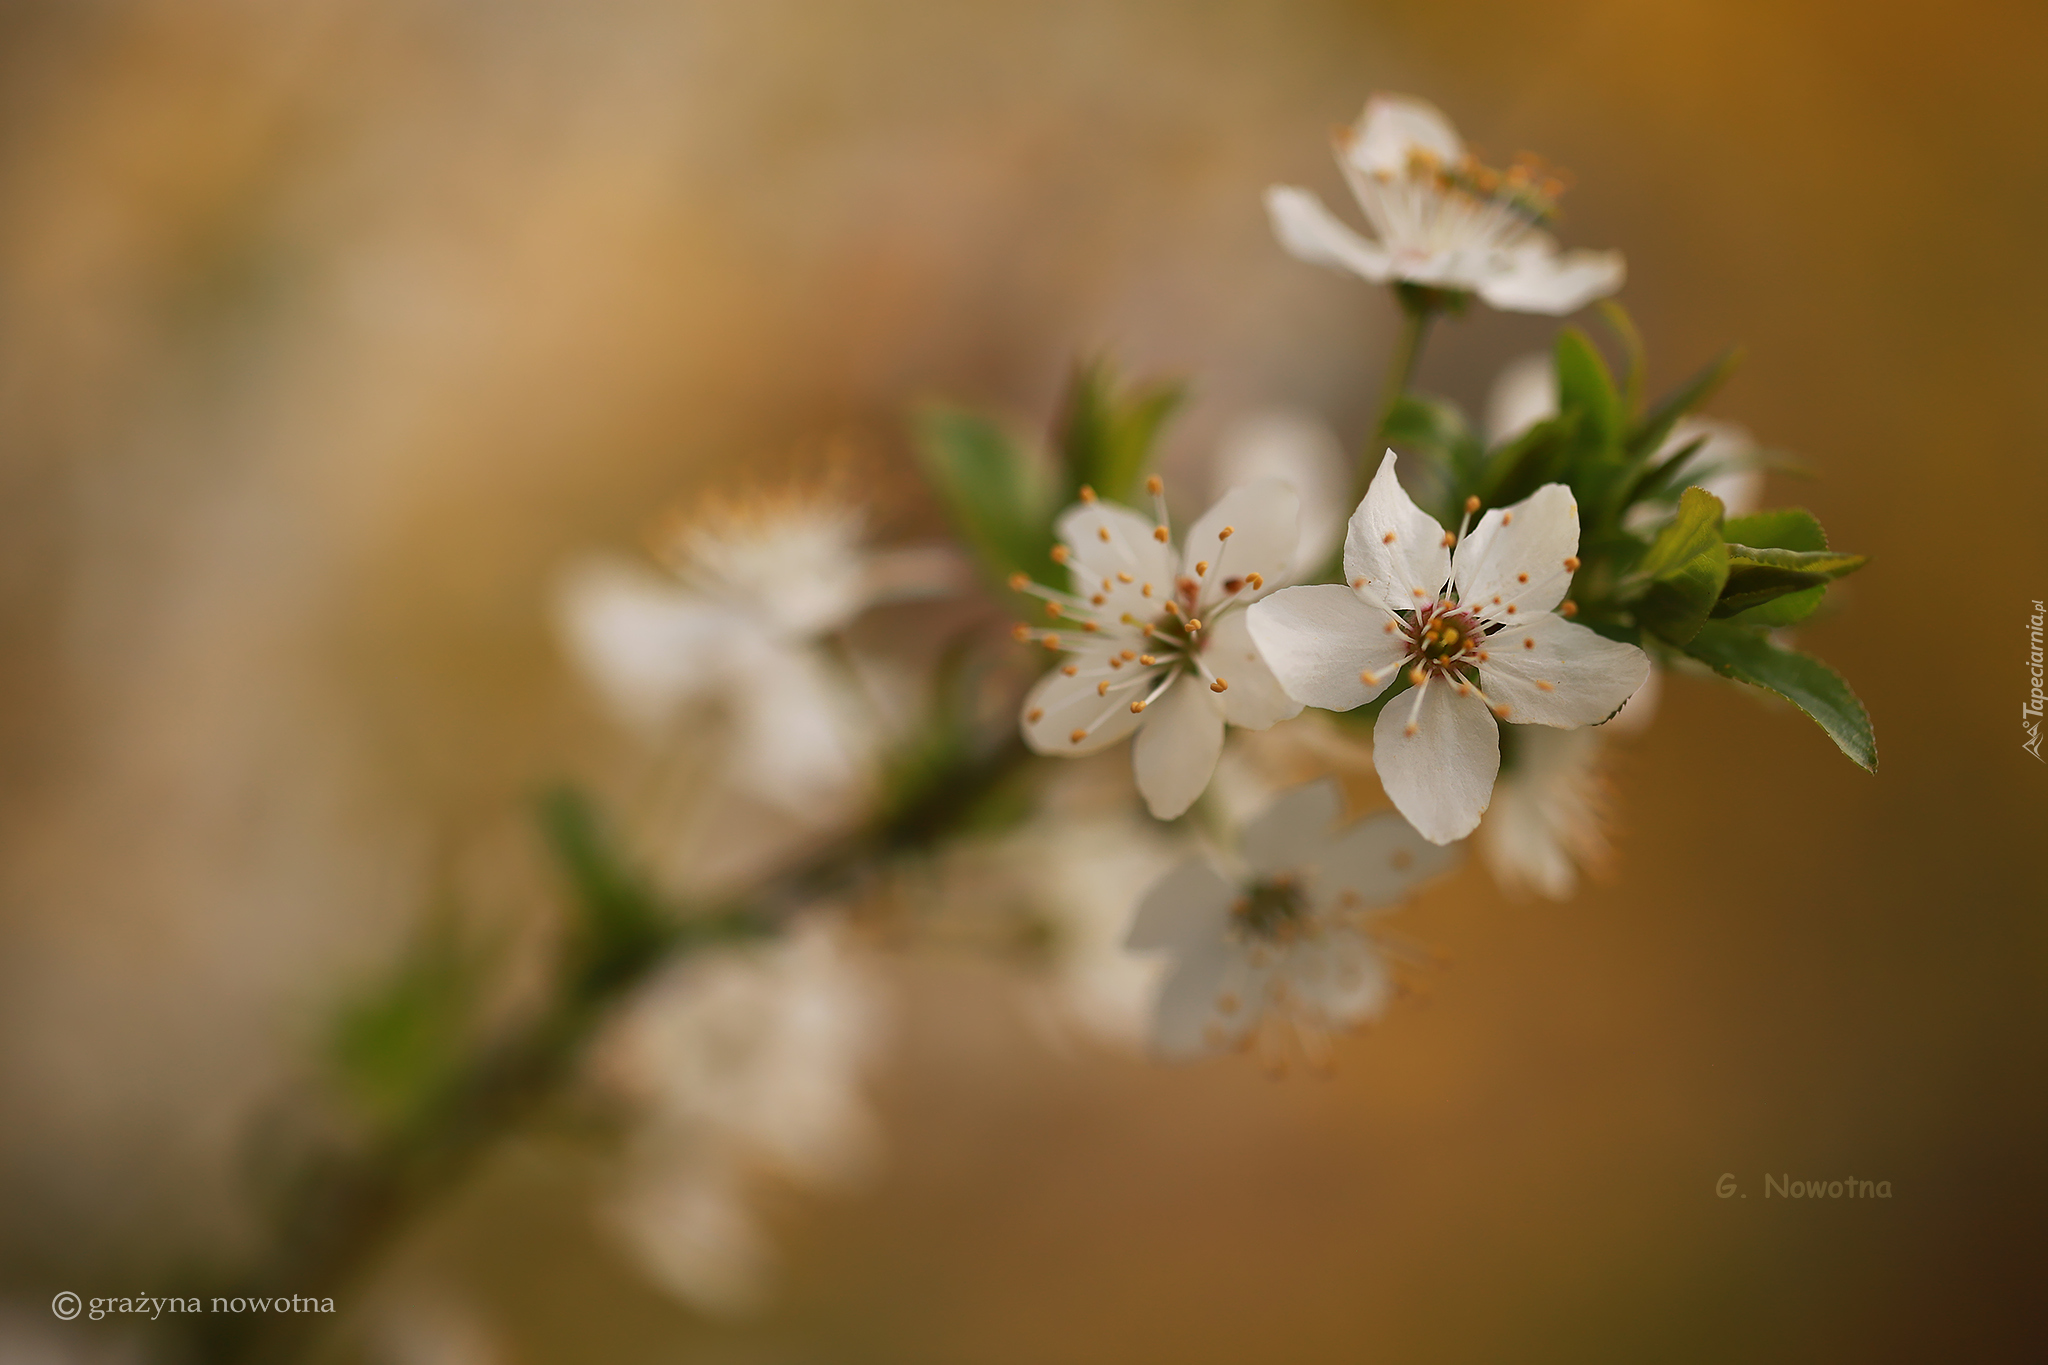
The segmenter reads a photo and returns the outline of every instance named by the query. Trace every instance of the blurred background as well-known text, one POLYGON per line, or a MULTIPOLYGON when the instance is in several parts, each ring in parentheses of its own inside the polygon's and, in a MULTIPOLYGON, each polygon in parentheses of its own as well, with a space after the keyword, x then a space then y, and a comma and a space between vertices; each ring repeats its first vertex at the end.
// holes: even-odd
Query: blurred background
MULTIPOLYGON (((877 1088, 886 1154, 860 1190, 777 1201, 778 1292, 761 1316, 716 1322, 669 1302, 591 1225, 588 1169, 546 1142, 516 1143, 408 1242, 373 1292, 436 1323, 377 1359, 456 1362, 2014 1360, 2041 1350, 2048 1043, 2047 771, 2020 749, 2028 612, 2048 591, 2048 270, 2042 8, 1969 0, 1940 9, 1822 3, 1264 3, 590 0, 12 3, 0 13, 0 1352, 7 1360, 117 1359, 126 1327, 52 1321, 51 1292, 134 1293, 172 1265, 247 1249, 249 1133, 305 1074, 334 1004, 389 961, 434 898, 454 894, 520 954, 543 937, 555 881, 531 832, 532 793, 565 775, 605 788, 621 742, 563 659, 547 606, 562 565, 593 548, 632 552, 662 511, 743 476, 853 451, 888 537, 937 529, 907 462, 906 408, 941 393, 1044 424, 1077 351, 1192 382, 1165 464, 1192 469, 1244 411, 1294 404, 1362 442, 1397 319, 1385 295, 1285 256, 1258 198, 1276 180, 1342 197, 1327 138, 1377 88, 1433 99, 1497 162, 1528 147, 1571 170, 1566 243, 1623 249, 1656 391, 1737 340, 1750 360, 1712 407, 1817 471, 1770 487, 1875 560, 1801 641, 1852 679, 1877 723, 1883 769, 1863 775, 1790 709, 1681 677, 1655 730, 1620 754, 1617 870, 1568 904, 1509 902, 1473 867, 1426 894, 1401 924, 1453 962, 1374 1032, 1342 1045, 1336 1077, 1272 1081, 1241 1060, 1172 1069, 1049 1040, 981 956, 926 948, 886 959, 903 999, 877 1088), (1890 1180, 1889 1202, 1765 1202, 1763 1174, 1890 1180)), ((1475 406, 1501 364, 1548 341, 1546 320, 1477 313, 1440 329, 1420 384, 1475 406)))

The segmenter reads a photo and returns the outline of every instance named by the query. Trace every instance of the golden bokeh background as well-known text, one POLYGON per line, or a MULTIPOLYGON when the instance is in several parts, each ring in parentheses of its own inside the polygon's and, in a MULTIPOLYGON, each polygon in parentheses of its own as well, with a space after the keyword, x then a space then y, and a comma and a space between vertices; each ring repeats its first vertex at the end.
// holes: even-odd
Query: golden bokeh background
MULTIPOLYGON (((1372 3, 474 0, 12 4, 0 38, 0 1266, 11 1311, 247 1238, 243 1135, 304 1071, 326 1009, 389 958, 434 890, 451 885, 525 935, 555 895, 525 818, 531 792, 563 774, 602 783, 617 742, 560 657, 546 613, 552 575, 590 547, 632 547, 664 506, 844 446, 863 460, 892 531, 936 524, 906 471, 905 407, 940 393, 1044 421, 1074 353, 1108 347, 1133 371, 1188 375, 1197 400, 1168 440, 1168 469, 1198 462, 1224 423, 1252 405, 1306 404, 1361 441, 1395 320, 1385 298, 1279 251, 1258 197, 1276 179, 1340 193, 1326 138, 1376 88, 1428 96, 1491 154, 1534 148, 1572 170, 1567 241, 1623 249, 1657 388, 1739 339, 1750 361, 1714 406, 1817 471, 1772 485, 1874 561, 1802 639, 1853 681, 1875 716, 1884 767, 1867 777, 1790 710, 1681 678, 1654 730, 1621 755, 1621 858, 1614 877, 1566 905, 1509 903, 1470 868, 1403 917, 1455 963, 1319 1079, 1272 1080, 1238 1061, 1173 1070, 1046 1044, 969 955, 908 954, 898 1056, 881 1080, 890 1158, 864 1192, 777 1202, 781 1291, 759 1321, 703 1323, 650 1290, 589 1222, 589 1170, 543 1139, 510 1150, 407 1247, 379 1294, 438 1285, 476 1307, 507 1362, 2018 1360, 2042 1349, 2043 1217, 2046 770, 2020 750, 2027 613, 2048 591, 2048 160, 2048 11, 2025 3, 1372 3), (1890 1202, 1766 1203, 1763 1174, 1890 1180, 1890 1202)), ((1474 405, 1501 363, 1546 341, 1544 320, 1476 314, 1441 330, 1420 382, 1474 405)))

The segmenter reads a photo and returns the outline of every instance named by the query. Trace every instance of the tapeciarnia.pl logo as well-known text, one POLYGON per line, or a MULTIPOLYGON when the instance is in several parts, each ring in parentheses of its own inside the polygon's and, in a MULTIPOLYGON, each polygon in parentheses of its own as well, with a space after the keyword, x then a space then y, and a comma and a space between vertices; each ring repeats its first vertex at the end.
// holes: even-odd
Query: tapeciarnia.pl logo
POLYGON ((2022 747, 2039 761, 2048 762, 2042 755, 2042 720, 2044 709, 2044 663, 2043 638, 2044 616, 2048 616, 2042 600, 2034 600, 2030 623, 2030 651, 2028 660, 2031 682, 2029 698, 2023 707, 2022 721, 2027 737, 2022 747))

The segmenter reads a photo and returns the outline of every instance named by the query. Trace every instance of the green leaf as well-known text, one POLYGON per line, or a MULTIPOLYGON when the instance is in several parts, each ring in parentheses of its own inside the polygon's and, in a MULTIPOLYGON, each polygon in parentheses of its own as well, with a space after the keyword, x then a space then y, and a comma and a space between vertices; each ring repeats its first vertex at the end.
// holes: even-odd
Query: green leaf
POLYGON ((1759 547, 1771 547, 1802 551, 1821 551, 1829 548, 1825 532, 1816 518, 1805 509, 1789 508, 1762 511, 1727 520, 1723 527, 1724 538, 1734 543, 1759 547))
MULTIPOLYGON (((1821 606, 1826 594, 1826 584, 1821 584, 1770 598, 1727 615, 1727 619, 1737 624, 1767 628, 1779 628, 1797 624, 1810 616, 1821 606)), ((1715 616, 1724 615, 1718 603, 1715 616)))
POLYGON ((1688 488, 1681 496, 1675 517, 1661 530, 1637 566, 1637 574, 1651 581, 1635 607, 1638 622, 1657 636, 1681 646, 1708 620, 1728 576, 1728 550, 1719 533, 1723 509, 1719 499, 1699 488, 1688 488))
POLYGON ((336 1073, 350 1096, 363 1111, 381 1123, 394 1126, 425 1109, 458 1071, 472 1034, 483 964, 461 947, 447 914, 435 914, 388 979, 344 1005, 336 1019, 330 1046, 336 1073))
POLYGON ((643 970, 677 936, 676 919, 648 882, 623 859, 603 828, 592 804, 579 792, 563 786, 544 796, 539 811, 543 832, 573 892, 574 916, 565 948, 570 991, 578 995, 597 997, 643 970))
POLYGON ((1067 477, 1061 503, 1070 502, 1084 485, 1111 501, 1128 502, 1134 497, 1141 477, 1150 466, 1153 448, 1161 429, 1185 398, 1185 386, 1170 381, 1122 385, 1110 361, 1098 359, 1076 364, 1055 436, 1067 477))
POLYGON ((1640 334, 1627 310, 1617 300, 1607 299, 1600 302, 1596 308, 1600 316, 1621 343, 1627 363, 1622 389, 1624 411, 1632 415, 1640 408, 1646 367, 1646 350, 1640 334))
POLYGON ((1578 434, 1582 444, 1603 452, 1621 444, 1627 414, 1606 363, 1588 337, 1577 328, 1567 327, 1559 333, 1553 349, 1557 376, 1559 412, 1581 414, 1578 434))
POLYGON ((1714 617, 1727 617, 1784 596, 1820 587, 1863 566, 1865 557, 1828 551, 1801 551, 1728 544, 1728 575, 1722 594, 1714 609, 1714 617))
POLYGON ((1718 389, 1742 362, 1743 352, 1739 346, 1731 346, 1665 397, 1635 425, 1628 435, 1625 444, 1626 451, 1632 458, 1647 459, 1662 445, 1679 419, 1699 406, 1718 389))
POLYGON ((926 478, 992 584, 1003 585, 1018 571, 1040 579, 1051 578, 1052 504, 1042 469, 1026 456, 1007 432, 984 416, 952 406, 928 405, 914 415, 915 446, 926 478))
POLYGON ((1578 438, 1580 414, 1569 413, 1538 423, 1513 440, 1494 450, 1487 458, 1487 470, 1476 492, 1486 506, 1507 506, 1531 494, 1545 483, 1560 481, 1578 438))
POLYGON ((1868 713, 1840 675, 1812 657, 1774 645, 1758 631, 1730 622, 1712 622, 1702 627, 1684 647, 1687 653, 1726 676, 1784 697, 1814 719, 1852 761, 1874 773, 1878 756, 1868 713))

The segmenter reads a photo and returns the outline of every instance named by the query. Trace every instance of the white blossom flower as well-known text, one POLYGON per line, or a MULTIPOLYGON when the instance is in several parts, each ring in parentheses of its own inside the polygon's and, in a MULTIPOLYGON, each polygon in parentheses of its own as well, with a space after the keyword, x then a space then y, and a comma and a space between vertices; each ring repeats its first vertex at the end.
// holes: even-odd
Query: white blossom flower
POLYGON ((1566 900, 1576 891, 1580 871, 1596 872, 1606 865, 1611 852, 1607 828, 1607 792, 1600 761, 1606 742, 1604 728, 1567 730, 1533 726, 1517 728, 1513 766, 1501 776, 1477 836, 1486 864, 1497 882, 1511 892, 1531 891, 1551 899, 1566 900))
POLYGON ((832 818, 865 781, 876 736, 846 678, 822 645, 861 612, 883 601, 946 591, 959 581, 958 561, 949 552, 917 549, 878 552, 864 548, 862 511, 823 493, 793 493, 741 503, 714 503, 699 519, 675 529, 663 547, 673 578, 607 562, 583 564, 568 575, 560 593, 560 619, 571 653, 623 721, 647 733, 690 719, 701 724, 715 707, 729 727, 728 779, 742 791, 788 813, 818 821, 832 818))
POLYGON ((1441 289, 1476 293, 1491 306, 1504 310, 1562 315, 1620 289, 1626 268, 1619 252, 1561 251, 1544 227, 1554 218, 1561 182, 1526 160, 1500 173, 1471 158, 1448 119, 1423 100, 1379 94, 1370 100, 1357 123, 1337 137, 1338 162, 1376 238, 1370 241, 1343 224, 1308 190, 1286 186, 1270 187, 1265 198, 1276 233, 1289 252, 1306 261, 1354 273, 1374 283, 1404 282, 1441 289))
MULTIPOLYGON (((1728 517, 1742 516, 1756 509, 1762 497, 1764 474, 1753 437, 1744 427, 1722 420, 1690 416, 1680 418, 1652 456, 1652 463, 1659 463, 1696 441, 1702 444, 1688 461, 1688 468, 1700 471, 1701 477, 1693 481, 1720 500, 1728 517)), ((1509 441, 1538 423, 1558 415, 1555 364, 1548 353, 1531 353, 1506 365, 1490 390, 1487 407, 1488 436, 1493 445, 1509 441)), ((1648 530, 1669 517, 1669 512, 1649 503, 1630 508, 1625 524, 1632 530, 1648 530)))
POLYGON ((653 1278, 679 1297, 713 1311, 740 1311, 755 1303, 769 1253, 744 1199, 747 1177, 764 1173, 809 1186, 843 1186, 870 1167, 879 1147, 878 1128, 860 1084, 882 1041, 884 1008, 879 986, 845 948, 834 922, 816 915, 799 923, 776 941, 688 954, 642 989, 600 1046, 598 1072, 632 1103, 639 1117, 624 1189, 610 1204, 611 1222, 640 1253, 653 1278))
POLYGON ((1341 543, 1348 509, 1353 465, 1336 433, 1325 422, 1306 412, 1289 408, 1272 408, 1245 415, 1225 430, 1214 453, 1211 469, 1212 486, 1218 491, 1275 477, 1293 489, 1299 500, 1299 538, 1288 581, 1300 582, 1318 574, 1341 543))
POLYGON ((1069 569, 1072 592, 1044 588, 1019 575, 1012 585, 1043 597, 1066 629, 1035 632, 1019 626, 1019 639, 1035 638, 1071 656, 1030 690, 1023 705, 1023 736, 1036 753, 1066 756, 1088 755, 1134 733, 1133 758, 1137 786, 1153 816, 1168 820, 1185 812, 1207 786, 1221 751, 1226 723, 1258 730, 1298 714, 1302 707, 1282 690, 1250 641, 1243 608, 1284 580, 1297 549, 1298 498, 1281 480, 1265 480, 1230 491, 1194 524, 1179 555, 1172 546, 1161 481, 1150 479, 1156 518, 1097 499, 1090 493, 1060 516, 1055 557, 1069 569))
POLYGON ((1335 780, 1326 779, 1287 791, 1242 832, 1241 857, 1225 876, 1203 858, 1192 859, 1161 880, 1141 902, 1126 942, 1132 950, 1167 952, 1174 963, 1157 1005, 1153 1041, 1163 1055, 1186 1057, 1255 1043, 1269 1064, 1284 1062, 1293 1044, 1314 1064, 1327 1059, 1328 1034, 1360 1025, 1382 1012, 1394 987, 1383 946, 1372 934, 1368 919, 1455 864, 1458 853, 1424 841, 1409 824, 1390 812, 1338 828, 1342 799, 1335 780))
POLYGON ((1650 661, 1638 647, 1610 640, 1555 613, 1579 564, 1577 507, 1569 487, 1550 483, 1509 508, 1489 510, 1469 535, 1455 538, 1417 507, 1398 483, 1391 449, 1349 525, 1344 558, 1348 584, 1286 588, 1249 612, 1251 636, 1285 690, 1301 702, 1338 711, 1372 702, 1404 673, 1413 688, 1384 707, 1374 729, 1375 764, 1394 805, 1431 841, 1445 844, 1471 833, 1488 805, 1500 761, 1497 719, 1567 728, 1599 724, 1609 718, 1646 679, 1650 661))

